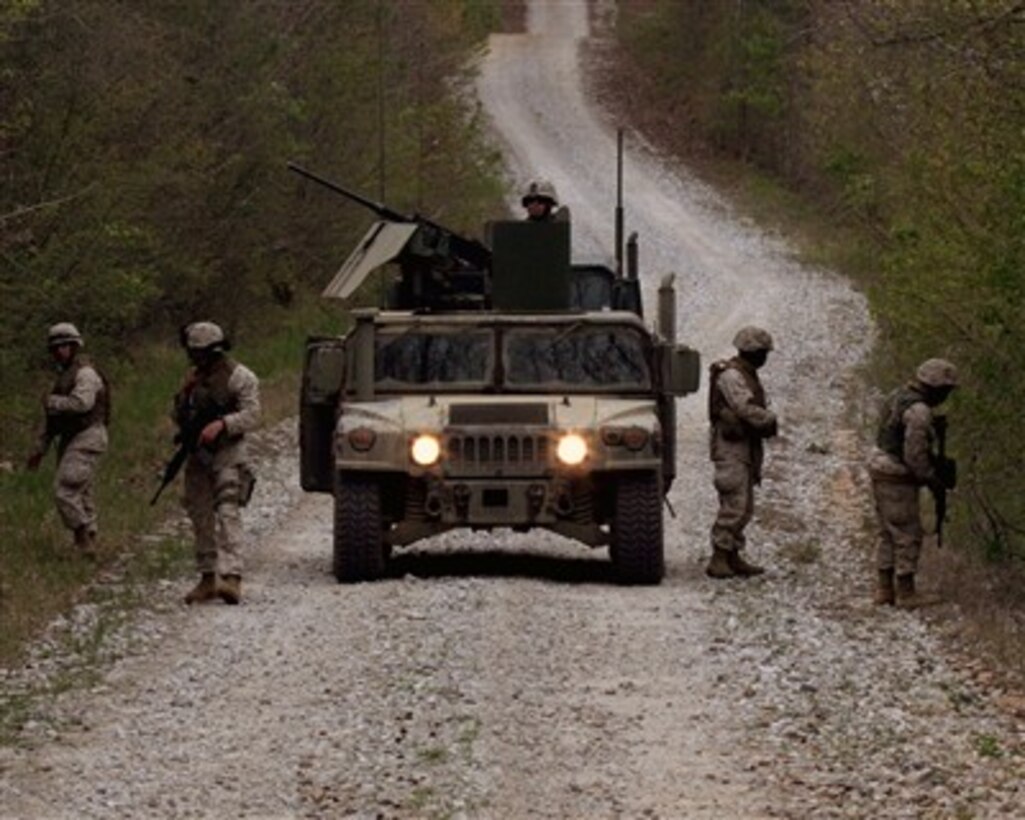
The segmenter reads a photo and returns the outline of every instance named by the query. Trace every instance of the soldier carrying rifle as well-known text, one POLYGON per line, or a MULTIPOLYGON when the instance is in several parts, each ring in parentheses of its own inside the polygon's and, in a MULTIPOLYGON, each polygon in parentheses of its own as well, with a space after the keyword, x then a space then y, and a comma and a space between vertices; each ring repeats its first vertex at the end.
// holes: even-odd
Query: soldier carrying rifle
POLYGON ((890 395, 883 406, 876 442, 868 463, 881 531, 881 538, 877 556, 878 582, 875 600, 876 604, 915 608, 937 602, 938 598, 916 591, 915 579, 923 537, 919 500, 920 487, 929 487, 937 501, 937 536, 941 533, 946 491, 954 488, 956 481, 955 463, 944 454, 945 418, 935 416, 933 410, 945 401, 958 384, 958 374, 954 365, 944 359, 929 359, 919 366, 913 380, 890 395))
POLYGON ((57 469, 54 481, 54 492, 56 505, 65 526, 73 532, 75 546, 82 556, 94 559, 96 554, 97 519, 92 490, 98 461, 108 446, 108 428, 110 413, 110 389, 106 379, 81 351, 85 343, 77 328, 69 322, 60 322, 49 328, 47 342, 58 373, 54 385, 44 400, 45 424, 34 451, 27 459, 28 470, 37 470, 53 439, 57 441, 57 469))
POLYGON ((179 428, 178 442, 181 448, 165 473, 164 486, 173 478, 175 461, 185 463, 185 506, 194 528, 197 565, 201 580, 185 597, 186 604, 194 604, 220 598, 226 603, 238 604, 241 594, 242 556, 242 530, 240 508, 247 500, 252 488, 252 475, 246 459, 244 436, 255 428, 260 416, 259 383, 253 372, 226 355, 230 345, 221 328, 212 322, 201 321, 187 325, 182 332, 182 341, 192 365, 174 401, 174 419, 179 428))

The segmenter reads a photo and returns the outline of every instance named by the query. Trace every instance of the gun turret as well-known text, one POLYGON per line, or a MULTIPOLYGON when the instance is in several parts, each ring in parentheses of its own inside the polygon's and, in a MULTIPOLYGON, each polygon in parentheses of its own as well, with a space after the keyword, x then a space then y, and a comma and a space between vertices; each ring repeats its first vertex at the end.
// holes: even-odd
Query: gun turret
POLYGON ((292 171, 371 210, 385 221, 416 224, 419 228, 418 245, 423 255, 449 260, 449 267, 455 266, 475 270, 487 270, 491 264, 491 250, 478 240, 465 237, 417 213, 409 215, 403 214, 381 203, 376 202, 319 175, 293 162, 288 162, 287 167, 292 171))

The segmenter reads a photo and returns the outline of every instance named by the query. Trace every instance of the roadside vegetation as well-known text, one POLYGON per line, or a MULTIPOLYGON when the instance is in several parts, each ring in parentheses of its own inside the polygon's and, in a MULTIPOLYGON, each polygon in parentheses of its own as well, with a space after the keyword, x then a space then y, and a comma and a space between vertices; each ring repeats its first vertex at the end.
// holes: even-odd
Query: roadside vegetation
POLYGON ((714 174, 727 173, 744 188, 745 201, 801 227, 811 257, 851 275, 867 293, 881 334, 871 376, 879 390, 890 390, 926 358, 941 355, 957 363, 964 383, 947 408, 952 418, 949 450, 960 458, 960 479, 948 539, 946 591, 970 611, 1004 662, 1025 671, 1021 637, 1025 624, 1025 495, 1022 483, 1025 455, 1019 403, 1025 388, 1025 7, 1015 0, 826 3, 815 0, 740 0, 726 4, 693 0, 628 0, 618 5, 616 71, 606 88, 634 126, 714 174))
POLYGON ((506 0, 446 0, 397 4, 374 0, 232 3, 209 0, 131 4, 94 0, 16 0, 0 5, 0 383, 0 663, 16 658, 26 639, 70 603, 104 563, 141 549, 139 538, 174 500, 171 490, 154 511, 148 505, 161 463, 171 454, 167 407, 186 363, 175 342, 180 324, 206 317, 225 325, 242 359, 262 377, 268 421, 294 412, 296 379, 305 334, 339 330, 341 314, 315 298, 374 216, 285 170, 291 159, 403 212, 420 212, 457 230, 477 235, 484 219, 503 212, 498 155, 484 143, 481 118, 462 92, 470 61, 486 35, 515 18, 517 4, 506 0), (53 454, 36 475, 21 469, 41 420, 40 398, 52 381, 45 344, 46 327, 58 320, 73 320, 86 337, 87 350, 114 383, 111 448, 100 467, 101 559, 98 566, 74 559, 52 503, 53 454))

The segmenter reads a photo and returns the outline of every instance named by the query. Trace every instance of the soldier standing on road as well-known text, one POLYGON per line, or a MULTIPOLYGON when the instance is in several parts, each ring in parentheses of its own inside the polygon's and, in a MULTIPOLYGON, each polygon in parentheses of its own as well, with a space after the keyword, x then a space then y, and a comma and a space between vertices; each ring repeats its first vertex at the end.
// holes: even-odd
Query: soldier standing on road
POLYGON ((106 379, 81 352, 84 342, 77 328, 68 321, 52 325, 48 332, 48 347, 59 372, 53 387, 44 400, 46 418, 44 430, 38 440, 37 447, 27 460, 27 469, 36 470, 54 438, 57 438, 57 465, 54 488, 56 506, 65 526, 73 532, 75 545, 83 556, 92 558, 96 555, 97 518, 93 500, 93 484, 98 461, 107 448, 110 407, 110 390, 106 379))
POLYGON ((912 381, 892 393, 884 404, 875 446, 869 458, 868 466, 881 530, 881 538, 877 555, 878 583, 874 601, 878 604, 913 608, 937 602, 937 598, 916 592, 915 578, 923 537, 919 500, 920 488, 926 486, 938 492, 953 488, 953 477, 947 473, 936 452, 933 409, 943 403, 957 386, 958 376, 954 365, 944 359, 929 359, 919 366, 912 381))
POLYGON ((751 519, 754 507, 753 488, 760 483, 764 453, 763 440, 777 435, 777 416, 767 408, 768 402, 757 372, 764 365, 774 344, 768 331, 751 326, 740 329, 733 341, 739 355, 712 364, 709 391, 710 453, 714 466, 714 484, 719 496, 719 511, 711 531, 712 557, 705 571, 712 578, 749 577, 764 573, 763 568, 747 562, 741 553, 746 543, 744 529, 751 519))
POLYGON ((230 345, 219 325, 206 321, 189 324, 183 331, 183 342, 192 365, 174 401, 174 414, 182 439, 188 440, 189 431, 195 431, 198 439, 185 464, 185 507, 194 527, 196 558, 201 581, 184 597, 187 604, 199 603, 219 597, 228 604, 240 603, 243 537, 240 510, 251 492, 252 476, 246 460, 244 436, 255 428, 260 416, 259 383, 253 372, 226 355, 230 345))
POLYGON ((567 207, 558 208, 558 198, 555 187, 550 181, 543 179, 531 181, 520 202, 526 210, 526 220, 533 222, 542 222, 565 221, 569 219, 569 212, 567 207))

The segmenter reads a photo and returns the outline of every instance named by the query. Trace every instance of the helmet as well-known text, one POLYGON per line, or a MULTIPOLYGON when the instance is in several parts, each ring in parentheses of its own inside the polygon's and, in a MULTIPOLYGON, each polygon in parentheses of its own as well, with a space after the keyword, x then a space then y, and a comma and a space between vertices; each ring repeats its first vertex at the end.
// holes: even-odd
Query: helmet
POLYGON ((184 346, 190 350, 204 350, 218 348, 227 349, 227 341, 224 333, 220 326, 212 322, 206 321, 192 322, 183 329, 182 336, 184 346))
POLYGON ((551 182, 545 179, 537 179, 530 182, 520 202, 525 208, 531 200, 539 199, 548 200, 553 207, 558 205, 558 199, 555 187, 551 182))
POLYGON ((60 345, 70 343, 80 347, 84 346, 83 338, 77 328, 71 322, 61 322, 49 327, 47 339, 49 349, 60 345))
POLYGON ((774 349, 772 337, 766 330, 752 326, 747 326, 739 330, 734 338, 733 343, 737 350, 743 352, 753 352, 761 350, 770 351, 774 349))
POLYGON ((958 386, 958 376, 956 367, 949 361, 937 358, 933 358, 925 361, 918 367, 915 374, 917 381, 926 386, 938 388, 947 387, 952 388, 958 386))

